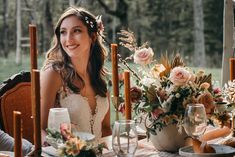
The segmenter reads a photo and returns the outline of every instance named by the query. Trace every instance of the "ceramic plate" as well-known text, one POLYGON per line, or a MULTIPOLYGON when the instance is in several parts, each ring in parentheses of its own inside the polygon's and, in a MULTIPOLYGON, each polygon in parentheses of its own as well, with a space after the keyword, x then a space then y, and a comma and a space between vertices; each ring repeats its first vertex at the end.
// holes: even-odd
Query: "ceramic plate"
POLYGON ((87 132, 76 132, 72 133, 76 136, 79 136, 82 140, 89 141, 93 141, 95 138, 96 137, 92 134, 87 132))
POLYGON ((14 152, 6 151, 0 151, 0 157, 2 154, 7 155, 10 157, 14 157, 14 152))
POLYGON ((188 146, 180 148, 179 150, 179 154, 183 156, 190 157, 233 157, 234 154, 235 156, 235 148, 233 148, 229 146, 213 144, 210 145, 215 149, 216 153, 194 153, 192 146, 188 146))
POLYGON ((56 139, 49 136, 46 136, 46 142, 52 146, 57 149, 58 147, 58 143, 60 142, 56 141, 56 139))
POLYGON ((52 146, 48 146, 46 147, 42 147, 42 156, 45 157, 49 157, 53 156, 54 157, 58 157, 59 156, 56 149, 52 146))

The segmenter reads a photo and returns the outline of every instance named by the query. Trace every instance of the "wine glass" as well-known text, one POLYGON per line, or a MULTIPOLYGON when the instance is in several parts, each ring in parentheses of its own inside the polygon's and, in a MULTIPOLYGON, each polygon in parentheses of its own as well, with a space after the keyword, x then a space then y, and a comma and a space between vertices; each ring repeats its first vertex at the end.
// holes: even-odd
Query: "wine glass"
POLYGON ((118 120, 117 122, 116 120, 113 128, 112 139, 112 147, 115 153, 118 157, 133 157, 137 148, 138 143, 136 142, 138 141, 136 127, 135 121, 131 120, 118 120))
POLYGON ((205 109, 203 104, 188 104, 186 108, 184 118, 184 128, 187 134, 193 138, 199 138, 205 132, 207 125, 207 118, 205 109))
POLYGON ((68 111, 68 109, 66 108, 51 108, 49 112, 48 121, 48 128, 52 130, 54 130, 60 132, 60 125, 66 123, 69 127, 70 132, 71 130, 71 124, 70 117, 68 111))

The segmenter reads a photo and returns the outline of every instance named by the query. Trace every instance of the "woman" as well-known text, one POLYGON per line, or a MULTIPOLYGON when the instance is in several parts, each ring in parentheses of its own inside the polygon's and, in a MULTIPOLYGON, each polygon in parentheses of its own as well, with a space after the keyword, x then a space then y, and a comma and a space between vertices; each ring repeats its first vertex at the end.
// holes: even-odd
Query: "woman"
POLYGON ((71 122, 75 125, 77 130, 80 131, 89 132, 95 135, 97 139, 111 134, 110 121, 110 113, 108 95, 106 84, 104 80, 104 73, 103 66, 106 53, 104 46, 102 44, 101 32, 103 28, 101 24, 97 22, 96 17, 83 8, 78 8, 70 7, 60 17, 55 28, 55 35, 53 45, 47 53, 47 57, 41 72, 41 107, 42 127, 43 129, 47 128, 47 121, 49 109, 58 106, 68 108, 70 115, 71 122))

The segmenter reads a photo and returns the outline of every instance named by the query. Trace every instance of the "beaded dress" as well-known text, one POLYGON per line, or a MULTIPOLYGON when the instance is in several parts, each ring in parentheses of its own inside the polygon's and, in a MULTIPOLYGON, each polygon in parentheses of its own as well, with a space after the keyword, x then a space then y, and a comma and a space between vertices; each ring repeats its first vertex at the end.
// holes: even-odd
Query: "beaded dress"
POLYGON ((105 116, 109 109, 108 97, 102 97, 98 95, 95 96, 96 100, 96 107, 94 115, 88 103, 88 99, 80 94, 73 93, 68 87, 64 87, 58 92, 57 99, 59 99, 59 105, 64 108, 68 108, 68 111, 70 115, 70 119, 72 124, 75 124, 76 128, 75 126, 76 131, 83 132, 88 132, 94 134, 96 138, 96 140, 100 139, 102 135, 102 123, 105 116))

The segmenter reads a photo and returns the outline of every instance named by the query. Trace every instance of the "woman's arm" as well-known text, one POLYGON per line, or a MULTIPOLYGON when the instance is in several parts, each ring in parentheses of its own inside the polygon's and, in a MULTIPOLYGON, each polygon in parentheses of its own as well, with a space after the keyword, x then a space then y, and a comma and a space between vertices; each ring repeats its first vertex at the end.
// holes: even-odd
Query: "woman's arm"
POLYGON ((109 106, 108 104, 109 108, 107 114, 106 114, 104 119, 102 123, 102 137, 108 136, 112 134, 112 132, 110 124, 110 96, 108 92, 107 94, 108 100, 109 106))
MULTIPOLYGON (((9 135, 1 130, 0 131, 0 151, 14 151, 14 138, 9 135)), ((32 144, 28 141, 24 139, 22 141, 22 151, 24 156, 30 152, 32 147, 32 144)))
POLYGON ((41 105, 41 117, 42 135, 42 141, 44 141, 45 132, 44 132, 47 127, 47 122, 49 111, 50 108, 54 107, 55 100, 56 98, 56 94, 62 85, 61 77, 60 77, 59 73, 53 70, 52 67, 50 67, 43 71, 41 71, 40 78, 40 83, 41 105))

